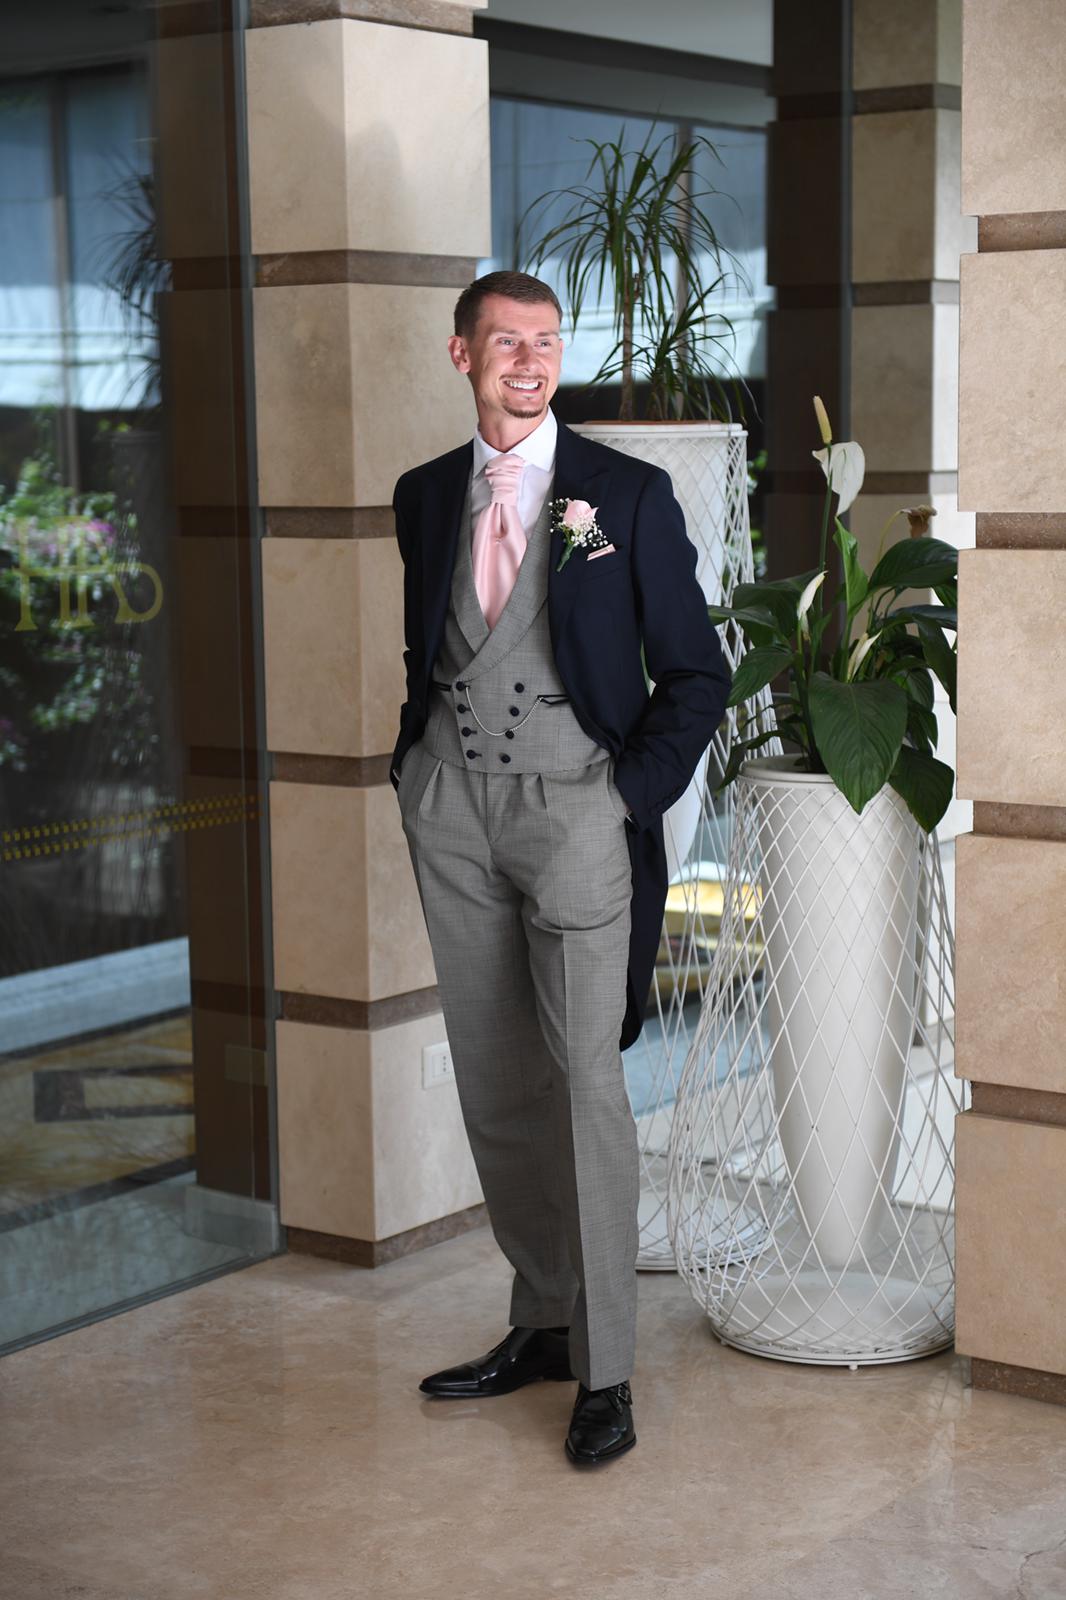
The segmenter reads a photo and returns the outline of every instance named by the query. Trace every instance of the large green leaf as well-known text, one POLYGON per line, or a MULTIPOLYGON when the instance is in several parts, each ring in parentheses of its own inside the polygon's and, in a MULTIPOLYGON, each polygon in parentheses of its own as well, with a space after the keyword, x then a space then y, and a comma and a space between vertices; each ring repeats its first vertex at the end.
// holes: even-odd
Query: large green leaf
POLYGON ((908 709, 907 733, 920 750, 931 750, 937 748, 939 728, 934 710, 912 701, 908 709))
POLYGON ((956 707, 957 652, 945 639, 939 627, 919 618, 916 623, 926 661, 941 683, 948 695, 950 706, 954 713, 956 707))
POLYGON ((738 704, 755 694, 792 663, 793 657, 791 650, 778 646, 751 649, 741 659, 734 673, 732 687, 726 706, 738 704))
POLYGON ((731 599, 734 606, 745 609, 754 610, 765 609, 773 615, 780 633, 786 638, 792 638, 797 628, 797 601, 806 583, 796 584, 794 580, 735 585, 731 599))
POLYGON ((920 825, 928 832, 935 828, 943 816, 953 796, 955 777, 952 768, 930 755, 903 745, 889 777, 890 784, 903 799, 920 825))
POLYGON ((868 592, 868 579, 858 559, 858 541, 837 517, 835 523, 834 540, 841 552, 845 581, 844 585, 848 614, 853 616, 865 600, 868 592))
POLYGON ((956 547, 939 540, 927 537, 910 539, 904 538, 888 548, 870 575, 869 586, 871 591, 883 589, 930 588, 954 579, 957 571, 958 553, 956 547))
POLYGON ((906 731, 908 698, 903 687, 887 679, 842 682, 819 670, 811 679, 809 695, 811 719, 816 742, 825 767, 858 814, 883 785, 895 762, 906 731))
POLYGON ((915 622, 922 620, 933 622, 942 627, 957 631, 957 609, 929 604, 917 604, 892 609, 886 613, 886 619, 901 619, 915 622))
POLYGON ((749 644, 754 647, 770 646, 779 640, 781 633, 775 616, 765 608, 746 607, 742 608, 708 605, 708 616, 716 623, 732 620, 739 623, 749 644))

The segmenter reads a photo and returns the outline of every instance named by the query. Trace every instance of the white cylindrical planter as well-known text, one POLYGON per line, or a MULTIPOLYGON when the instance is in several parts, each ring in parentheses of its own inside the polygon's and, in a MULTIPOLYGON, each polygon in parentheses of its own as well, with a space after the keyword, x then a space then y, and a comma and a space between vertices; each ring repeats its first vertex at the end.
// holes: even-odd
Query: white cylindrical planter
MULTIPOLYGON (((626 1075, 638 1128, 642 1168, 639 1269, 673 1271, 675 1263, 666 1225, 666 1158, 678 1078, 696 1023, 717 926, 701 907, 716 894, 724 876, 733 805, 732 787, 715 800, 707 791, 720 780, 737 734, 735 709, 730 708, 685 793, 663 814, 671 898, 682 903, 670 941, 664 934, 658 977, 653 988, 654 1018, 650 1016, 640 1039, 625 1055, 626 1075)), ((697 550, 696 574, 709 603, 729 605, 735 584, 754 581, 748 510, 746 431, 741 425, 705 422, 591 423, 574 426, 577 433, 666 469, 684 515, 687 532, 697 550)), ((740 629, 726 623, 718 631, 730 670, 735 670, 747 647, 740 629)))
POLYGON ((765 792, 760 808, 759 846, 764 866, 765 968, 765 1019, 772 1038, 771 1067, 781 1144, 799 1216, 823 1264, 841 1268, 878 1246, 888 1219, 887 1185, 895 1172, 905 1071, 914 1025, 915 989, 900 982, 916 933, 921 830, 900 797, 886 784, 858 815, 829 775, 802 772, 793 756, 750 759, 742 770, 765 792))
POLYGON ((804 773, 797 755, 749 758, 734 783, 737 793, 720 934, 701 1013, 679 1083, 668 1158, 668 1230, 679 1269, 720 1340, 777 1359, 854 1365, 904 1360, 950 1345, 954 1326, 954 1117, 965 1105, 965 1086, 953 1076, 953 938, 937 837, 922 830, 888 784, 857 815, 828 775, 804 773))

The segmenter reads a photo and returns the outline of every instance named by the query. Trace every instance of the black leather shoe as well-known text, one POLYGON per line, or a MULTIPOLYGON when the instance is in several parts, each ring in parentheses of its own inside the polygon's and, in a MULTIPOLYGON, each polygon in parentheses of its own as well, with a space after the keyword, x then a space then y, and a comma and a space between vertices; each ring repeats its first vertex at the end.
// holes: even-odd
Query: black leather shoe
POLYGON ((568 1355, 568 1333, 553 1330, 515 1327, 485 1355, 477 1359, 433 1374, 423 1379, 419 1386, 421 1392, 439 1398, 477 1398, 508 1393, 526 1384, 539 1380, 573 1381, 568 1355))
POLYGON ((565 1444, 566 1453, 575 1464, 592 1465, 601 1463, 623 1453, 637 1443, 631 1411, 632 1397, 629 1381, 591 1391, 580 1383, 565 1444))

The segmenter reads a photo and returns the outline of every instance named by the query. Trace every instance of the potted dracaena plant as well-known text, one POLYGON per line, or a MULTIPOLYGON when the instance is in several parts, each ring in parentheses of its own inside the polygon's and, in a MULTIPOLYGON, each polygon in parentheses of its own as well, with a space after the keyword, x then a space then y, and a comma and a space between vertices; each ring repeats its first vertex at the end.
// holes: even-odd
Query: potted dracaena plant
MULTIPOLYGON (((669 473, 698 555, 697 574, 708 600, 723 599, 723 574, 750 570, 751 553, 746 514, 747 477, 742 420, 746 387, 740 377, 722 377, 730 365, 735 330, 721 306, 725 291, 745 279, 734 257, 721 243, 705 206, 721 192, 696 179, 694 168, 701 151, 712 161, 720 160, 713 144, 704 137, 678 137, 672 129, 653 144, 654 123, 638 149, 624 148, 625 131, 617 141, 584 140, 593 150, 583 183, 540 195, 527 207, 517 227, 516 257, 532 272, 551 271, 574 330, 587 310, 595 317, 609 311, 614 341, 588 388, 617 380, 620 386, 619 420, 577 425, 577 432, 661 466, 669 473), (646 415, 637 417, 639 395, 646 396, 646 415)), ((664 815, 664 830, 671 881, 689 854, 703 808, 707 765, 705 755, 688 789, 664 815)))
POLYGON ((953 796, 954 770, 936 757, 935 678, 955 705, 957 609, 957 550, 927 534, 932 507, 895 513, 883 530, 875 564, 868 576, 859 560, 857 540, 840 521, 862 488, 865 458, 858 443, 834 442, 824 406, 814 399, 823 446, 814 453, 827 477, 818 568, 791 578, 736 585, 729 606, 711 606, 712 618, 738 626, 748 646, 735 671, 729 704, 746 709, 720 788, 738 780, 747 787, 743 827, 756 835, 761 884, 743 889, 760 901, 764 941, 763 1001, 782 1151, 800 1208, 822 1262, 843 1269, 860 1248, 875 1249, 892 1190, 910 1048, 914 1034, 928 944, 923 926, 921 855, 953 796), (843 582, 825 601, 829 521, 843 567, 843 582), (774 727, 742 736, 765 715, 767 688, 782 675, 786 688, 770 695, 774 727), (754 752, 777 735, 799 746, 798 753, 757 756, 754 752), (834 649, 824 642, 836 606, 843 607, 843 628, 834 649), (884 548, 889 528, 906 515, 910 535, 884 548), (937 603, 900 598, 914 590, 933 592, 937 603))

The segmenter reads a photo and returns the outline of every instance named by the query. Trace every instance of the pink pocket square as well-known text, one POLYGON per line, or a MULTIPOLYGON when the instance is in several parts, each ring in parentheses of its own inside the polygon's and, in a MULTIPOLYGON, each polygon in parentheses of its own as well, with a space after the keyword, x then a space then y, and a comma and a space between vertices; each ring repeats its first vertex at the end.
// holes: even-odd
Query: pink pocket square
POLYGON ((588 555, 586 559, 590 561, 598 557, 615 551, 616 547, 612 543, 592 551, 588 555))

